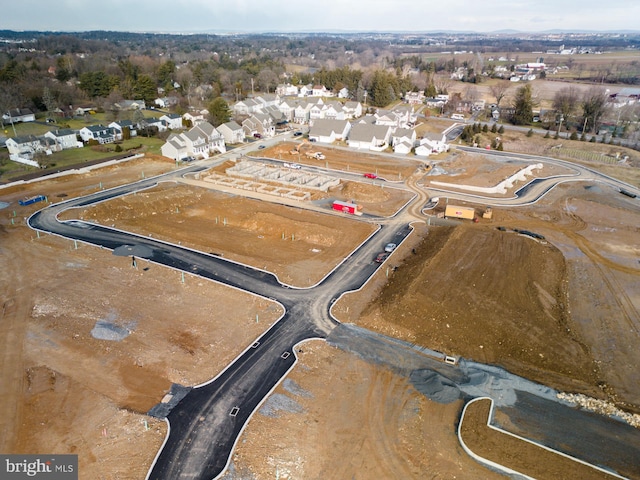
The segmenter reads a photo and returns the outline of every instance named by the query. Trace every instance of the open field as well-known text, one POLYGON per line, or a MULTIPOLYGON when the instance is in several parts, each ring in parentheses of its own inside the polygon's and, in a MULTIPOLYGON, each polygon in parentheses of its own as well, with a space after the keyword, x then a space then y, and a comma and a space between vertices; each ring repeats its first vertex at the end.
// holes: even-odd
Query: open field
MULTIPOLYGON (((129 258, 115 257, 111 252, 35 233, 24 226, 24 218, 40 206, 18 207, 15 202, 28 195, 45 194, 52 200, 83 195, 96 190, 174 169, 173 162, 152 157, 86 173, 0 190, 0 201, 11 203, 0 217, 0 287, 2 356, 2 395, 1 451, 79 453, 82 478, 143 478, 164 437, 165 425, 143 414, 166 393, 172 382, 191 386, 212 377, 282 313, 270 302, 187 275, 141 261, 134 269, 129 258), (105 330, 119 339, 104 340, 105 330)), ((494 219, 451 227, 428 227, 422 223, 388 260, 389 269, 380 269, 361 291, 346 296, 333 308, 337 319, 434 349, 501 366, 552 387, 604 399, 635 412, 640 404, 637 337, 639 299, 637 295, 640 214, 630 201, 592 184, 557 188, 537 205, 516 210, 494 209, 494 219), (545 235, 545 244, 496 227, 527 228, 545 235)), ((405 378, 319 341, 303 344, 299 364, 276 390, 240 438, 227 479, 320 478, 400 478, 503 478, 467 457, 454 435, 463 402, 441 405, 419 394, 405 378)), ((182 184, 164 184, 154 189, 82 211, 66 212, 64 218, 81 217, 212 252, 277 273, 283 281, 306 286, 318 280, 371 231, 371 225, 345 217, 317 213, 182 184)), ((415 179, 428 184, 418 162, 321 147, 330 168, 415 179)), ((484 165, 477 157, 459 155, 440 162, 441 167, 467 175, 450 175, 447 181, 499 182, 509 171, 484 165)), ((371 204, 403 204, 385 197, 388 189, 352 182, 345 185, 371 204)), ((285 160, 289 144, 260 153, 285 160)), ((613 166, 617 176, 631 167, 613 166)))

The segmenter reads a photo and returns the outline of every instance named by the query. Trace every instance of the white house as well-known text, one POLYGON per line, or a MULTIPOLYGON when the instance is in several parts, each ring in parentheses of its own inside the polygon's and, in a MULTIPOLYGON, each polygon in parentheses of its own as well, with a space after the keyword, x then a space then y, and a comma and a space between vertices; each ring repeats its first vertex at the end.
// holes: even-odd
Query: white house
POLYGON ((146 108, 146 104, 144 100, 140 99, 141 100, 123 100, 119 102, 114 103, 114 107, 119 110, 143 110, 146 108))
POLYGON ((416 92, 406 92, 404 99, 405 103, 407 103, 411 105, 420 104, 424 103, 425 98, 424 91, 420 91, 416 92))
POLYGON ((91 125, 82 128, 79 132, 80 136, 85 143, 91 140, 97 140, 100 144, 113 143, 116 139, 116 134, 113 128, 100 125, 91 125))
POLYGON ((191 126, 194 126, 205 121, 204 115, 203 113, 194 111, 195 112, 188 112, 184 114, 183 114, 182 118, 189 124, 190 122, 191 126))
POLYGON ((362 116, 363 112, 362 103, 355 101, 347 101, 343 106, 343 110, 345 114, 345 118, 352 119, 358 118, 362 116))
POLYGON ((230 121, 223 124, 217 127, 217 129, 223 136, 226 144, 235 144, 242 143, 245 137, 243 127, 234 121, 230 121))
POLYGON ((34 135, 26 135, 6 139, 5 144, 9 152, 10 158, 23 157, 32 158, 33 155, 38 152, 44 151, 46 147, 41 143, 41 137, 37 137, 34 135))
POLYGON ((416 133, 414 129, 398 128, 392 133, 392 139, 391 144, 394 149, 396 145, 402 143, 407 143, 411 145, 412 148, 416 141, 416 133))
POLYGON ((250 115, 254 113, 261 111, 263 103, 251 98, 247 98, 247 99, 237 102, 233 105, 232 110, 235 115, 250 115))
POLYGON ((137 136, 137 130, 135 126, 132 121, 128 120, 122 120, 120 121, 114 121, 107 126, 114 130, 116 136, 116 140, 122 140, 124 137, 124 133, 125 129, 129 129, 130 138, 137 136))
POLYGON ((59 145, 62 150, 74 148, 78 148, 83 146, 82 142, 78 142, 76 132, 70 129, 60 129, 46 132, 43 136, 50 138, 59 145))
POLYGON ((337 97, 340 98, 349 98, 349 91, 347 87, 344 87, 337 92, 337 97))
POLYGON ((397 143, 393 146, 394 152, 394 153, 399 154, 405 155, 411 152, 413 148, 413 143, 411 143, 406 141, 402 141, 397 143))
POLYGON ((160 132, 164 132, 168 130, 167 124, 162 120, 159 118, 145 118, 141 123, 144 127, 149 128, 155 128, 160 132))
POLYGON ((316 119, 313 123, 309 131, 309 140, 321 143, 332 143, 337 140, 344 140, 348 135, 352 125, 347 120, 325 119, 316 119))
POLYGON ((198 158, 208 158, 216 151, 223 153, 227 150, 221 133, 208 122, 202 122, 188 131, 178 134, 172 133, 161 148, 162 155, 176 160, 180 160, 186 157, 191 156, 198 158))
POLYGON ((276 91, 277 94, 282 97, 285 96, 297 96, 299 92, 299 90, 297 86, 292 85, 289 83, 285 84, 281 84, 277 86, 276 91))
POLYGON ((25 109, 10 109, 7 113, 3 114, 2 119, 6 122, 12 123, 29 122, 35 122, 35 114, 29 109, 23 108, 25 109))
POLYGON ((171 114, 165 114, 158 118, 163 121, 164 121, 167 126, 167 128, 172 130, 179 129, 183 128, 182 120, 182 116, 177 114, 169 113, 171 114))
POLYGON ((348 136, 348 145, 353 148, 374 150, 375 151, 381 151, 388 148, 391 134, 391 127, 384 125, 376 125, 363 122, 361 123, 356 123, 352 128, 348 136))
MULTIPOLYGON (((430 149, 431 153, 440 153, 445 152, 449 150, 449 146, 446 142, 446 137, 443 133, 438 134, 434 133, 425 133, 423 137, 419 142, 420 146, 430 149)), ((416 154, 418 154, 418 148, 416 148, 416 154)))
POLYGON ((323 85, 314 85, 312 88, 311 92, 311 96, 318 97, 322 97, 333 96, 333 94, 323 85))
POLYGON ((164 97, 158 98, 154 100, 155 105, 156 105, 161 108, 168 108, 172 106, 177 105, 179 101, 178 97, 174 96, 168 96, 164 97))

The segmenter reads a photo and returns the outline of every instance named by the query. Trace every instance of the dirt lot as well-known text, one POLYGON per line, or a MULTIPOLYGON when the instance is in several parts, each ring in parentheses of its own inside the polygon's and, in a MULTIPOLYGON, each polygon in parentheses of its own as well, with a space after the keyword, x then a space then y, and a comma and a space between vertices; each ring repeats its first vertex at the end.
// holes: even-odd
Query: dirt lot
MULTIPOLYGON (((179 273, 141 262, 135 270, 127 258, 114 257, 110 252, 49 236, 38 237, 24 225, 24 218, 39 206, 18 207, 13 202, 0 217, 0 282, 2 361, 0 452, 79 453, 81 478, 143 478, 164 437, 165 425, 142 414, 165 395, 171 383, 194 385, 214 376, 282 313, 270 303, 188 276, 183 284, 179 273), (95 335, 106 330, 121 340, 100 340, 95 335)), ((335 308, 340 320, 474 360, 502 365, 513 372, 554 387, 606 399, 633 411, 640 405, 638 334, 638 229, 640 213, 626 198, 608 196, 593 184, 558 188, 539 205, 520 210, 495 210, 495 220, 457 227, 420 227, 389 260, 398 269, 387 278, 383 269, 360 292, 349 296, 335 308), (546 236, 548 244, 494 229, 496 225, 531 229, 546 236)), ((423 478, 500 478, 463 454, 454 433, 462 404, 440 405, 418 394, 405 379, 317 341, 303 346, 299 364, 272 396, 287 406, 255 415, 240 439, 229 478, 423 478)), ((278 273, 284 281, 309 285, 369 233, 370 225, 333 216, 327 224, 324 216, 168 183, 148 192, 113 201, 75 214, 219 253, 278 273), (318 253, 311 264, 301 258, 318 253)), ((109 186, 174 168, 170 162, 147 159, 82 175, 0 190, 0 201, 9 202, 34 194, 79 196, 109 186)), ((391 174, 410 175, 416 168, 362 162, 361 171, 388 168, 391 174)), ((472 164, 452 166, 471 171, 472 164)), ((482 181, 493 182, 491 172, 482 181)))

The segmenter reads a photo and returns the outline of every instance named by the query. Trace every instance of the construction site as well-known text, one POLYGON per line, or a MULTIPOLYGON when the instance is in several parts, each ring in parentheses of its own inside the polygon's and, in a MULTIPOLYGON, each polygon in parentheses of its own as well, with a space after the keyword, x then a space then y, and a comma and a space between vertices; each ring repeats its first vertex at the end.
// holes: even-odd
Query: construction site
MULTIPOLYGON (((640 303, 638 294, 640 211, 635 200, 593 182, 560 184, 533 206, 488 208, 484 205, 451 201, 453 224, 438 226, 428 225, 429 211, 421 212, 431 195, 415 196, 432 182, 490 187, 519 172, 523 166, 454 151, 428 170, 421 162, 302 143, 284 143, 259 151, 262 157, 325 168, 327 174, 309 175, 288 167, 267 165, 258 160, 226 161, 195 176, 85 208, 64 212, 60 220, 79 219, 165 240, 275 273, 282 282, 301 288, 316 284, 376 229, 375 221, 333 210, 335 201, 356 205, 370 216, 390 217, 412 199, 413 231, 362 289, 339 298, 332 310, 338 322, 460 358, 494 365, 565 394, 576 394, 576 402, 600 415, 612 415, 637 427, 640 399, 638 332, 640 303), (413 187, 409 190, 374 180, 333 182, 337 172, 370 173, 413 187), (539 233, 545 241, 518 233, 518 229, 539 233)), ((32 453, 47 451, 78 454, 82 479, 144 479, 165 437, 168 425, 146 414, 169 393, 172 384, 191 386, 210 380, 283 314, 279 306, 271 301, 141 260, 135 265, 110 251, 35 232, 24 221, 43 204, 19 205, 19 200, 43 194, 50 203, 146 178, 177 168, 168 158, 148 156, 118 165, 0 189, 0 259, 2 364, 0 451, 32 453)), ((352 353, 341 343, 312 340, 298 346, 298 363, 253 416, 238 441, 224 479, 368 478, 506 478, 474 460, 461 446, 457 432, 465 399, 442 403, 425 396, 398 369, 352 353)), ((548 468, 534 478, 571 478, 574 474, 547 454, 485 437, 486 408, 469 409, 465 441, 499 464, 521 457, 548 468)), ((623 478, 640 478, 637 459, 618 459, 616 465, 623 478)), ((608 166, 608 172, 640 186, 637 168, 608 166)), ((529 179, 564 173, 559 166, 532 168, 529 179)), ((444 212, 446 201, 441 193, 438 208, 444 212)), ((507 413, 497 418, 508 429, 507 413)), ((513 195, 511 188, 496 197, 513 195)))

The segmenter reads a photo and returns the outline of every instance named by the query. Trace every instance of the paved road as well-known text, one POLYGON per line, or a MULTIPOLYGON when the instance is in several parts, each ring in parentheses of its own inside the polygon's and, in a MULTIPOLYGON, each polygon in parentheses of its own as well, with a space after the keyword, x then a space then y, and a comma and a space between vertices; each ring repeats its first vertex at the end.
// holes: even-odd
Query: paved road
POLYGON ((170 434, 147 478, 154 479, 171 479, 180 478, 211 479, 223 471, 240 432, 250 416, 293 365, 295 361, 295 345, 308 338, 325 338, 336 324, 329 310, 341 293, 359 288, 380 266, 372 260, 387 242, 400 244, 411 231, 405 222, 399 220, 383 225, 319 284, 310 289, 294 289, 280 283, 274 275, 248 266, 235 263, 220 257, 103 226, 74 220, 59 222, 56 217, 60 212, 69 208, 89 205, 154 186, 160 180, 205 168, 201 165, 191 165, 187 169, 60 203, 35 213, 27 221, 32 228, 114 250, 125 255, 129 252, 137 257, 180 270, 280 302, 285 308, 285 315, 209 384, 192 390, 169 414, 170 434))
MULTIPOLYGON (((411 233, 407 223, 416 213, 405 208, 401 214, 380 221, 378 230, 317 285, 308 289, 294 289, 280 283, 274 275, 209 254, 195 251, 176 245, 98 225, 75 220, 60 222, 55 217, 62 211, 72 207, 85 206, 154 186, 160 181, 209 167, 205 164, 194 164, 182 170, 53 205, 35 213, 27 221, 32 228, 126 253, 193 274, 279 302, 285 309, 284 315, 210 383, 193 390, 169 413, 170 433, 147 477, 154 480, 171 480, 179 478, 211 480, 225 469, 238 436, 249 418, 263 400, 295 363, 295 345, 307 338, 326 338, 336 324, 329 310, 342 293, 360 288, 380 266, 372 260, 387 242, 399 244, 411 233)), ((556 178, 528 188, 514 199, 496 200, 496 204, 513 205, 529 203, 536 200, 561 180, 556 178)), ((586 180, 597 178, 613 185, 621 183, 573 164, 579 177, 586 180)), ((420 204, 425 201, 427 195, 420 195, 420 204)))

